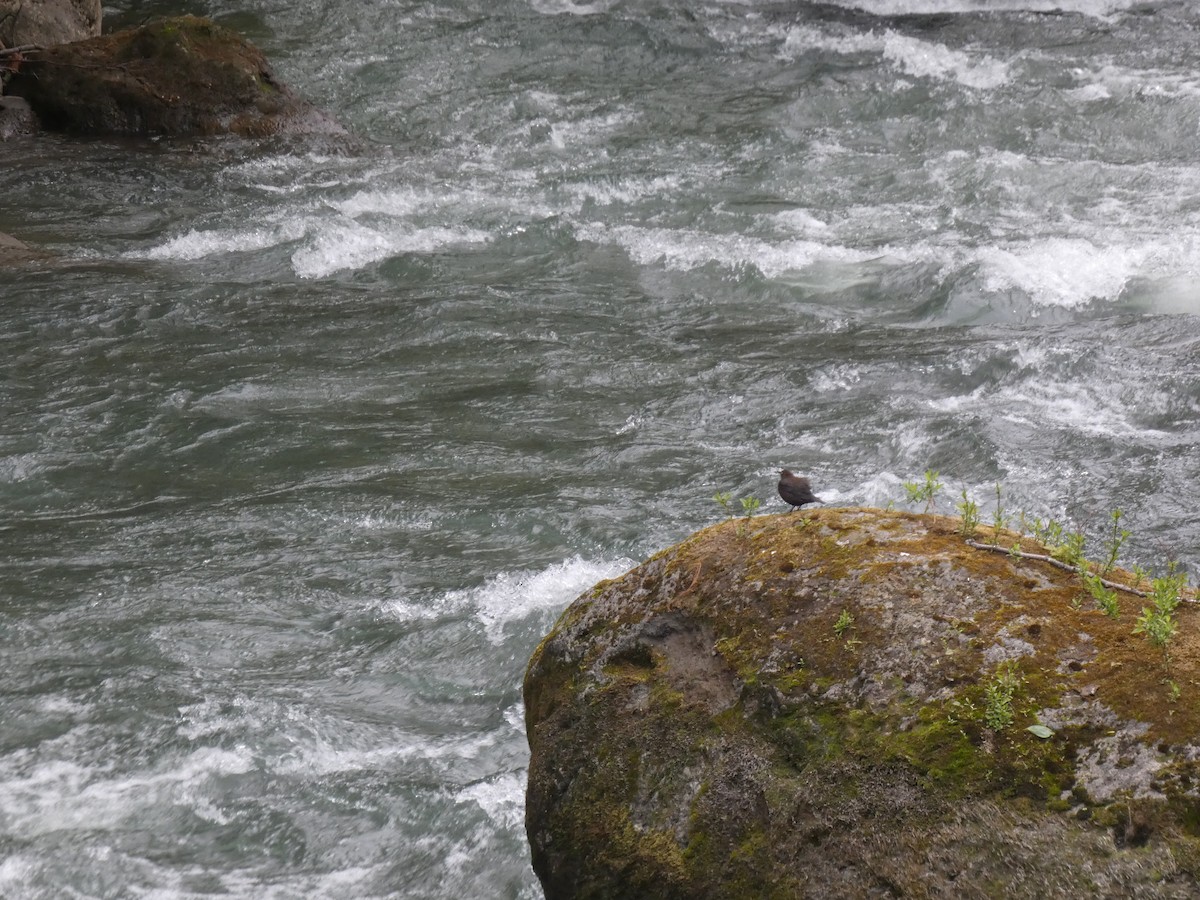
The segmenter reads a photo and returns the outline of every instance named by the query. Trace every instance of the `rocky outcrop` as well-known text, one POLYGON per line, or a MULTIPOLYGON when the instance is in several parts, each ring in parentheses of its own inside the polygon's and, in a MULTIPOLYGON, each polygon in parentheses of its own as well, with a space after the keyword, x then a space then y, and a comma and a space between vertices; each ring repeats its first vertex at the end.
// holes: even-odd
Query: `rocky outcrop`
POLYGON ((102 0, 0 0, 0 46, 11 47, 33 44, 45 46, 82 40, 101 34, 102 0))
POLYGON ((44 261, 51 259, 51 254, 33 247, 5 233, 0 233, 0 268, 11 266, 44 261))
MULTIPOLYGON (((826 508, 810 513, 739 519, 713 526, 580 597, 567 609, 529 663, 524 688, 530 747, 527 823, 533 863, 548 898, 1196 897, 1200 889, 1200 608, 1185 601, 1167 653, 1133 630, 1146 599, 1121 593, 1115 618, 1100 612, 1075 575, 1043 562, 967 546, 954 519, 875 510, 826 508)), ((1003 532, 996 539, 1007 548, 1019 537, 1003 532)))
POLYGON ((230 133, 251 137, 278 135, 345 135, 344 129, 276 79, 262 53, 236 33, 202 18, 187 16, 156 21, 137 28, 26 54, 26 59, 5 92, 26 98, 44 129, 91 135, 212 135, 230 133))

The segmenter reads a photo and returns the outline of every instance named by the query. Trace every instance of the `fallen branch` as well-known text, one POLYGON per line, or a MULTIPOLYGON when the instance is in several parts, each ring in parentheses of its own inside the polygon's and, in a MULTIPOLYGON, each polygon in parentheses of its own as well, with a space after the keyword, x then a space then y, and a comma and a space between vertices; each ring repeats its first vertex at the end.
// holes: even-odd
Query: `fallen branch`
MULTIPOLYGON (((973 548, 1017 556, 1021 558, 1044 562, 1048 563, 1069 572, 1080 573, 1079 567, 1071 565, 1049 555, 1032 553, 1018 549, 1008 548, 999 545, 985 544, 971 539, 965 542, 973 548)), ((1149 597, 1151 593, 1100 577, 1099 582, 1108 588, 1143 597, 1149 597)))
POLYGON ((40 51, 44 49, 42 46, 35 44, 27 44, 9 48, 0 48, 0 57, 16 55, 21 55, 28 52, 40 51))

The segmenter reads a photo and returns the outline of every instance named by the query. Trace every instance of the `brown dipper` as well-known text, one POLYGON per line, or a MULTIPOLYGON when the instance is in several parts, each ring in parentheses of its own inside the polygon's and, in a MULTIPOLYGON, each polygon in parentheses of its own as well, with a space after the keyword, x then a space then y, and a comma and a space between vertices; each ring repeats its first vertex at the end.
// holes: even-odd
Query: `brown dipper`
POLYGON ((795 509, 801 507, 805 504, 822 501, 812 493, 810 482, 808 478, 794 475, 791 471, 785 469, 781 473, 778 485, 778 491, 781 498, 795 509))

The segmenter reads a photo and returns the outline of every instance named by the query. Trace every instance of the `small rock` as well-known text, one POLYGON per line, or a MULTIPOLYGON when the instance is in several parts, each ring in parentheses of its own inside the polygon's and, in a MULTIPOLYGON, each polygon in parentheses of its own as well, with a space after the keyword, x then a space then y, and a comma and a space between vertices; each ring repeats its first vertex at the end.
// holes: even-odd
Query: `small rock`
POLYGON ((36 119, 28 104, 23 98, 11 96, 0 96, 0 142, 35 133, 37 129, 36 119))

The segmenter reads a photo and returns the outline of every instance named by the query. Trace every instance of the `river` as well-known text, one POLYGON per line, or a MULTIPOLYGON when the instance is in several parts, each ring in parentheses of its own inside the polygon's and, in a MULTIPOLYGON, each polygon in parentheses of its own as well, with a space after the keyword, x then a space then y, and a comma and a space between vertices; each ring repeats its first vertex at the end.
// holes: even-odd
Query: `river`
MULTIPOLYGON (((522 830, 526 750, 520 689, 526 660, 556 617, 579 592, 722 516, 713 494, 761 499, 760 513, 784 511, 773 485, 782 466, 810 475, 826 504, 906 507, 904 482, 938 471, 943 513, 966 491, 992 517, 998 482, 1005 513, 1060 519, 1100 544, 1115 508, 1131 533, 1122 557, 1152 569, 1200 561, 1200 13, 1192 4, 1111 0, 841 0, 825 5, 744 0, 447 0, 443 2, 191 0, 182 7, 240 29, 269 53, 282 77, 362 136, 363 152, 275 143, 43 139, 4 146, 0 230, 54 251, 60 262, 0 272, 0 896, 7 898, 541 898, 522 830)), ((105 10, 111 24, 179 7, 130 1, 105 10)))

